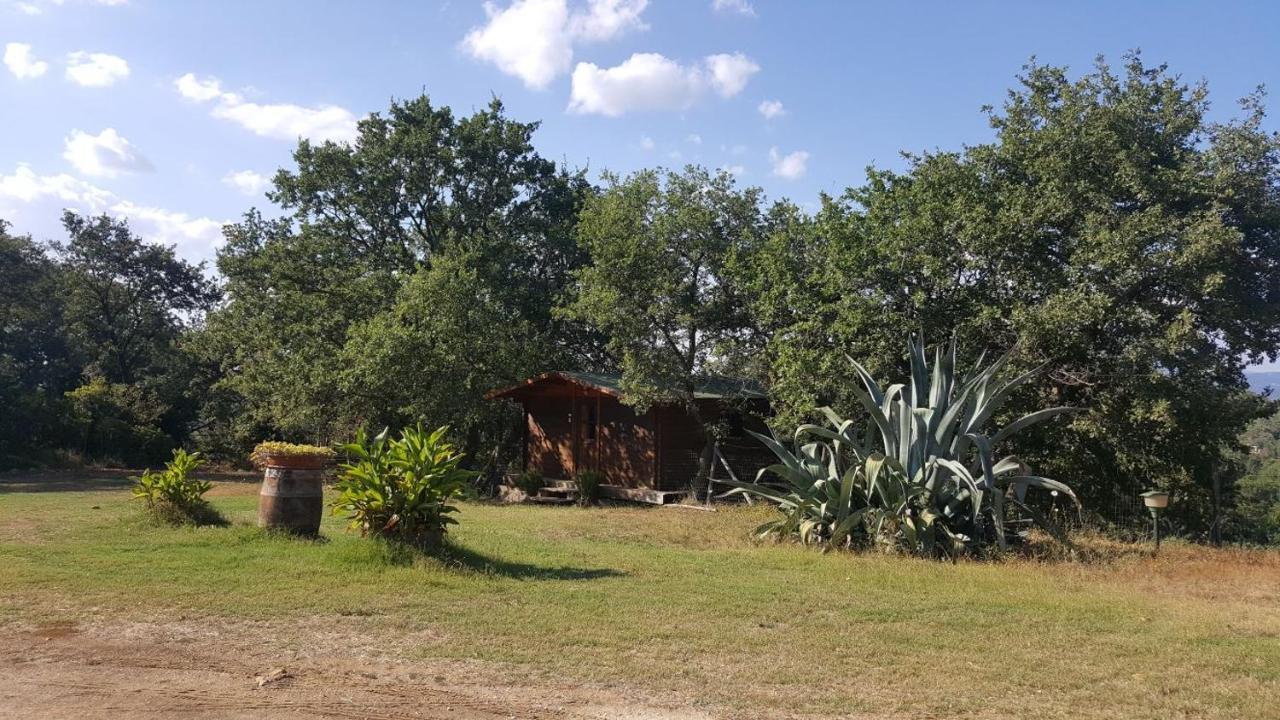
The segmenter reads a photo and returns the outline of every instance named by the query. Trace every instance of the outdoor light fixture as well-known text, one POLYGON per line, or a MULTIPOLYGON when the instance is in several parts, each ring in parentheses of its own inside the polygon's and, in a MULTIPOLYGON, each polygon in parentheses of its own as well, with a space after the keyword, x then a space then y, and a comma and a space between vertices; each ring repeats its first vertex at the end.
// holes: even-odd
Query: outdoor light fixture
POLYGON ((1144 504, 1149 511, 1153 519, 1153 525, 1155 544, 1157 550, 1159 549, 1161 536, 1160 534, 1159 515, 1168 505, 1169 499, 1169 493, 1163 491, 1153 490, 1141 494, 1144 504))

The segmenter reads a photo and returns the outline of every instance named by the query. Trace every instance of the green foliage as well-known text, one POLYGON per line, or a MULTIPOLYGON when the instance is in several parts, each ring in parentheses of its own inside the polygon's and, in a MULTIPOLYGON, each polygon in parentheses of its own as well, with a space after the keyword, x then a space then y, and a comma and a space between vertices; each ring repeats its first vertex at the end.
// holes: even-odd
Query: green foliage
POLYGON ((705 445, 696 476, 688 479, 698 487, 709 470, 714 432, 712 418, 703 418, 693 390, 702 379, 734 371, 735 346, 752 328, 747 298, 729 270, 736 255, 749 252, 760 238, 760 188, 737 189, 732 175, 689 165, 681 172, 641 171, 625 177, 605 173, 606 187, 586 201, 578 219, 577 238, 593 262, 578 271, 579 294, 561 313, 586 323, 607 339, 606 349, 620 370, 625 401, 642 412, 655 403, 680 403, 700 425, 705 445))
POLYGON ((172 459, 166 463, 164 471, 156 473, 147 468, 140 477, 132 478, 136 481, 132 491, 133 498, 144 501, 148 512, 155 518, 171 524, 220 524, 221 519, 203 497, 213 487, 211 482, 189 476, 205 463, 199 452, 190 453, 180 448, 173 451, 172 459))
POLYGON ((68 332, 91 373, 115 383, 136 383, 164 369, 172 360, 171 346, 187 323, 197 320, 221 297, 216 285, 204 277, 204 264, 191 264, 176 257, 173 248, 146 242, 131 231, 126 221, 104 215, 88 218, 66 210, 62 220, 70 240, 53 246, 68 274, 66 309, 68 332))
POLYGON ((26 462, 46 450, 66 444, 68 432, 65 421, 66 404, 61 392, 77 383, 78 374, 64 329, 62 279, 60 269, 30 237, 9 235, 7 223, 0 218, 0 409, 0 468, 26 462))
POLYGON ((448 428, 444 426, 428 434, 420 427, 404 429, 398 438, 389 438, 387 429, 370 439, 362 428, 353 442, 342 447, 349 460, 341 466, 336 488, 339 494, 333 503, 333 512, 346 512, 350 528, 360 530, 362 534, 396 540, 424 549, 438 546, 447 530, 447 526, 457 522, 450 515, 458 509, 449 503, 458 497, 476 473, 459 468, 462 457, 446 439, 448 428))
POLYGON ((520 490, 527 496, 531 497, 537 494, 545 485, 545 480, 541 471, 535 469, 531 469, 523 472, 518 475, 515 480, 515 487, 520 490))
POLYGON ((65 394, 69 404, 68 422, 79 439, 77 447, 85 457, 101 462, 122 463, 132 467, 163 457, 173 449, 173 441, 160 427, 168 407, 154 391, 137 384, 109 383, 101 377, 94 377, 85 384, 65 394))
MULTIPOLYGON (((1089 407, 1091 412, 1052 436, 1035 427, 1015 438, 1012 449, 1051 476, 1067 481, 1092 510, 1113 514, 1141 514, 1134 495, 1155 485, 1178 493, 1170 519, 1195 531, 1210 526, 1213 478, 1248 420, 1268 412, 1268 403, 1246 393, 1241 369, 1280 347, 1280 194, 1280 138, 1264 130, 1260 95, 1245 99, 1243 118, 1216 124, 1207 118, 1207 90, 1133 57, 1118 72, 1104 64, 1075 79, 1060 68, 1030 65, 1001 109, 989 112, 996 139, 955 152, 913 154, 905 172, 871 171, 865 184, 824 202, 812 218, 778 213, 762 248, 737 266, 755 304, 779 426, 812 420, 812 408, 827 404, 847 413, 861 406, 832 347, 846 348, 877 373, 900 373, 897 348, 904 333, 922 329, 930 337, 952 332, 1004 353, 1020 342, 1008 365, 1017 373, 1048 363, 1045 372, 1010 399, 1011 415, 1055 404, 1089 407)), ((977 348, 960 347, 969 360, 977 348)))
POLYGON ((179 343, 183 335, 220 296, 215 285, 203 276, 203 267, 178 260, 172 249, 147 242, 133 234, 125 221, 106 216, 86 217, 67 211, 62 217, 68 241, 43 245, 8 234, 8 225, 0 220, 0 408, 0 464, 28 459, 54 460, 58 450, 74 453, 87 460, 141 463, 162 459, 175 444, 186 439, 204 393, 193 364, 179 343))
POLYGON ((858 378, 853 390, 865 413, 863 423, 843 419, 829 408, 822 408, 829 427, 807 424, 796 429, 793 450, 771 438, 756 434, 782 461, 761 471, 756 483, 734 483, 737 492, 759 496, 777 504, 784 517, 760 527, 759 533, 799 537, 803 543, 848 547, 882 542, 919 555, 956 555, 981 551, 991 544, 1003 551, 1019 526, 1017 515, 1025 516, 1053 535, 1058 532, 1026 498, 1029 487, 1076 498, 1070 487, 1034 473, 1014 455, 997 458, 993 451, 1016 432, 1074 410, 1062 407, 1039 410, 996 428, 993 420, 1010 397, 1038 371, 1000 379, 1010 357, 1006 355, 965 375, 957 372, 955 343, 936 349, 931 367, 922 341, 910 343, 910 378, 905 382, 882 387, 860 363, 849 358, 858 378), (770 474, 786 483, 779 489, 760 482, 770 474))
POLYGON ((603 472, 592 470, 578 472, 575 478, 575 483, 578 495, 577 500, 580 505, 589 506, 597 504, 601 497, 601 486, 605 484, 605 476, 603 472))
POLYGON ((1280 460, 1267 459, 1253 464, 1252 469, 1234 484, 1235 502, 1228 529, 1233 537, 1261 544, 1280 544, 1280 460))
POLYGON ((736 189, 732 175, 691 166, 680 173, 645 170, 623 178, 607 173, 605 189, 587 200, 579 216, 577 238, 594 262, 577 273, 581 292, 564 313, 589 323, 608 338, 608 350, 621 363, 622 385, 629 402, 643 408, 654 402, 682 402, 691 406, 696 379, 712 370, 718 353, 750 325, 745 298, 725 270, 732 257, 754 243, 759 227, 759 188, 736 189))
POLYGON ((273 441, 266 441, 257 444, 251 454, 250 459, 255 466, 262 467, 271 456, 302 457, 314 458, 326 461, 336 457, 336 452, 329 447, 273 441))
POLYGON ((591 333, 551 312, 572 291, 571 272, 585 261, 571 234, 579 204, 589 188, 581 173, 566 172, 536 152, 531 141, 538 124, 512 121, 498 102, 462 118, 422 97, 392 104, 388 111, 360 121, 358 141, 348 144, 300 142, 294 154, 296 168, 277 173, 271 198, 289 215, 272 221, 253 211, 227 230, 227 242, 217 258, 232 302, 211 317, 202 352, 219 363, 222 376, 217 388, 235 393, 240 402, 222 404, 208 422, 242 438, 246 424, 259 424, 288 439, 348 437, 360 425, 403 426, 418 417, 448 417, 471 463, 493 465, 490 449, 511 445, 511 408, 482 400, 484 391, 550 368, 576 368, 595 352, 591 333))

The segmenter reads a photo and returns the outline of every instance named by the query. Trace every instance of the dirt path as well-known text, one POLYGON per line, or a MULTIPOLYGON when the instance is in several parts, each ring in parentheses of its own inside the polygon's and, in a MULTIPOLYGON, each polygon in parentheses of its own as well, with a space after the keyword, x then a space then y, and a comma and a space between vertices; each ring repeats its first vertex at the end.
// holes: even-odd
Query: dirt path
POLYGON ((491 720, 517 718, 524 720, 707 720, 713 716, 676 707, 661 707, 644 698, 570 685, 554 686, 543 680, 526 687, 498 668, 462 661, 409 661, 392 658, 397 640, 391 632, 351 633, 368 645, 354 648, 321 622, 289 627, 276 623, 213 620, 153 624, 92 622, 45 625, 10 625, 4 628, 0 648, 0 716, 28 718, 330 718, 491 720))

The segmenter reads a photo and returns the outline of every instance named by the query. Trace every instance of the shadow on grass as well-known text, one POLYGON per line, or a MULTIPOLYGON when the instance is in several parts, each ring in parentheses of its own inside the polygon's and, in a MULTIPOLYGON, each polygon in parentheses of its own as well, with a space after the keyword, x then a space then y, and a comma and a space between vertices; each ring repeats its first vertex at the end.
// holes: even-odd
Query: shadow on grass
POLYGON ((231 522, 216 508, 207 502, 203 502, 189 507, 182 507, 169 503, 157 503, 143 510, 144 517, 150 522, 159 526, 180 527, 184 526, 225 528, 231 526, 231 522))
MULTIPOLYGON (((141 470, 101 468, 95 469, 52 470, 13 470, 0 472, 0 494, 11 493, 40 493, 101 491, 126 489, 134 484, 134 477, 141 474, 141 470)), ((261 475, 242 472, 197 472, 192 475, 199 479, 213 480, 222 483, 254 484, 261 481, 261 475)))
POLYGON ((50 476, 36 478, 26 475, 19 476, 0 477, 0 494, 11 493, 33 493, 76 492, 125 489, 134 484, 129 477, 119 476, 64 477, 50 476))
POLYGON ((253 535, 264 538, 308 545, 321 546, 329 544, 331 540, 329 536, 321 534, 312 534, 297 532, 282 528, 261 527, 252 523, 246 523, 242 526, 249 529, 253 535))
POLYGON ((584 568, 568 566, 546 566, 517 562, 489 556, 447 541, 439 548, 430 550, 392 541, 383 541, 387 562, 394 565, 410 566, 422 561, 438 563, 448 568, 485 575, 522 580, 582 581, 625 576, 625 571, 608 568, 584 568))

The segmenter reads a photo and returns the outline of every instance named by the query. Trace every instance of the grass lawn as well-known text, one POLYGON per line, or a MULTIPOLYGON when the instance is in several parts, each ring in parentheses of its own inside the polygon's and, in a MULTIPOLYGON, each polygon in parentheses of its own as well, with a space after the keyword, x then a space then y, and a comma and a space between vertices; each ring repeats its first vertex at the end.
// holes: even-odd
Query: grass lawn
POLYGON ((325 518, 323 543, 269 536, 253 528, 257 485, 228 483, 216 486, 210 498, 233 523, 225 528, 165 529, 142 524, 126 490, 0 492, 0 622, 70 622, 89 614, 125 622, 174 615, 201 618, 328 618, 337 632, 353 616, 416 639, 403 651, 410 657, 495 663, 531 682, 551 677, 604 687, 633 687, 675 698, 722 717, 839 716, 1014 718, 1274 718, 1280 715, 1280 552, 1203 549, 1169 543, 1157 560, 1133 552, 1106 563, 942 563, 890 557, 824 554, 789 545, 754 544, 747 533, 762 517, 760 509, 729 509, 711 513, 664 508, 558 508, 463 503, 453 562, 404 557, 344 531, 340 518, 325 518))

